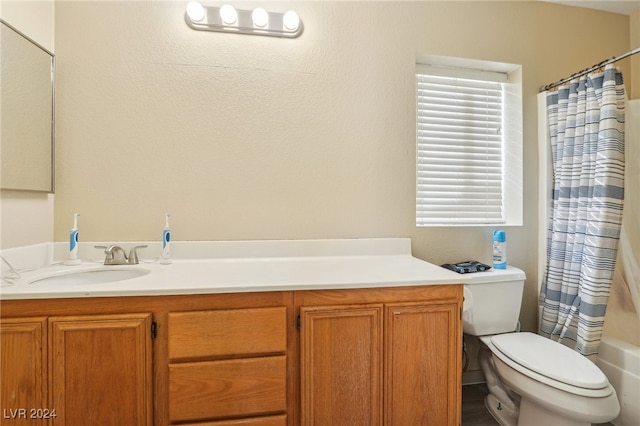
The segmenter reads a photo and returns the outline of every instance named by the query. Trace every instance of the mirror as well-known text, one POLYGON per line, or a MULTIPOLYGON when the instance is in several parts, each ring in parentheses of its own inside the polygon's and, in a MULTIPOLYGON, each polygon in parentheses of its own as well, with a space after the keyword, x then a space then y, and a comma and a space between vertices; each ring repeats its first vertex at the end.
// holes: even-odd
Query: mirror
POLYGON ((54 192, 54 55, 33 41, 1 19, 0 42, 0 187, 4 189, 47 192, 54 192))

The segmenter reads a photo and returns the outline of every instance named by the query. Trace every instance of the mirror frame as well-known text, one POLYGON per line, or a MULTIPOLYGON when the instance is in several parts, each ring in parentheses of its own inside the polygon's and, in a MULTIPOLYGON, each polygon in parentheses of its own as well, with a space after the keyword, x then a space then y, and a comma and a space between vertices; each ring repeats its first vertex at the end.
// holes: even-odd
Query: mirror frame
POLYGON ((55 193, 55 54, 50 51, 10 24, 3 19, 0 19, 0 23, 16 33, 30 43, 51 57, 51 71, 50 76, 51 86, 51 118, 50 122, 51 146, 51 166, 50 187, 46 189, 13 188, 2 185, 0 189, 4 190, 46 193, 55 193))

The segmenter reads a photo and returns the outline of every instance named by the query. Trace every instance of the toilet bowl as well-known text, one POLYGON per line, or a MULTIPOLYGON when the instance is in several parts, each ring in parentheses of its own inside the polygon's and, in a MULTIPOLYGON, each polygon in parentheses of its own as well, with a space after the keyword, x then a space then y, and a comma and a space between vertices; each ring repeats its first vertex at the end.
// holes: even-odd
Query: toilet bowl
POLYGON ((485 404, 494 417, 504 426, 516 425, 521 426, 576 426, 581 425, 588 426, 594 423, 605 423, 616 417, 619 411, 619 404, 615 391, 599 368, 585 357, 563 345, 533 333, 523 332, 481 337, 480 339, 490 352, 494 368, 483 369, 484 375, 494 375, 511 391, 512 399, 519 400, 517 406, 517 414, 503 419, 502 406, 503 402, 494 396, 486 399, 485 404), (520 398, 513 398, 513 392, 520 398))
POLYGON ((494 418, 503 426, 589 426, 593 423, 604 423, 612 420, 618 415, 620 408, 616 393, 601 370, 588 359, 577 352, 557 342, 529 332, 514 332, 517 327, 525 276, 523 271, 513 267, 504 270, 472 274, 464 289, 463 325, 465 333, 479 337, 480 342, 479 363, 486 380, 489 393, 485 399, 485 405, 494 418))

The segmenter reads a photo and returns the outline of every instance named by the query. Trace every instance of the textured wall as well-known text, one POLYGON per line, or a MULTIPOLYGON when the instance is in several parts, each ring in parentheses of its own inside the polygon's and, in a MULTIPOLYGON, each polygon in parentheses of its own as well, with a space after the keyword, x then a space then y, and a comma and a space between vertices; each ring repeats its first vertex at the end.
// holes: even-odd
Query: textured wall
MULTIPOLYGON (((436 263, 474 259, 490 262, 490 228, 415 228, 415 145, 414 66, 416 54, 435 54, 523 64, 525 186, 525 226, 508 229, 510 261, 526 270, 530 277, 524 311, 524 327, 534 327, 536 298, 537 174, 536 94, 538 87, 629 49, 629 17, 538 2, 329 2, 259 3, 275 11, 297 9, 306 28, 300 38, 291 40, 193 31, 184 23, 185 2, 158 1, 132 2, 57 1, 56 6, 56 48, 58 72, 57 131, 57 186, 55 212, 55 240, 66 241, 74 212, 81 212, 80 224, 82 240, 160 240, 165 212, 171 212, 175 240, 340 238, 412 236, 416 255, 436 263)), ((236 2, 246 9, 258 3, 236 2)))

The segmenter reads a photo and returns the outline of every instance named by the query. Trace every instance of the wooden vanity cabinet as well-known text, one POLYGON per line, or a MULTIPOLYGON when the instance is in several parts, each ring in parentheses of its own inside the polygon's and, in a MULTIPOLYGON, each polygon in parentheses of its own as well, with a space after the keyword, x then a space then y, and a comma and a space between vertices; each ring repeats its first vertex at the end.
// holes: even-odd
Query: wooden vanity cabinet
POLYGON ((10 424, 166 426, 170 425, 231 426, 394 425, 460 425, 461 393, 462 285, 385 288, 130 297, 111 297, 1 301, 0 340, 2 375, 2 408, 56 409, 56 417, 42 422, 12 420, 10 424))
MULTIPOLYGON (((56 409, 56 417, 41 423, 48 425, 86 425, 166 426, 173 424, 221 426, 292 426, 294 384, 291 380, 296 361, 289 354, 295 352, 295 334, 291 292, 264 292, 222 294, 18 300, 0 301, 0 338, 2 374, 2 408, 45 408, 56 409)), ((12 424, 38 425, 31 420, 21 423, 12 420, 12 424)))
POLYGON ((296 293, 296 301, 300 315, 300 352, 301 424, 307 426, 346 424, 353 425, 459 425, 461 401, 461 352, 462 330, 461 316, 462 286, 445 286, 411 287, 381 289, 331 290, 296 293))

